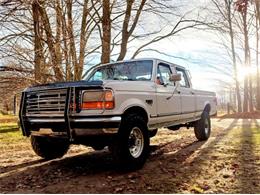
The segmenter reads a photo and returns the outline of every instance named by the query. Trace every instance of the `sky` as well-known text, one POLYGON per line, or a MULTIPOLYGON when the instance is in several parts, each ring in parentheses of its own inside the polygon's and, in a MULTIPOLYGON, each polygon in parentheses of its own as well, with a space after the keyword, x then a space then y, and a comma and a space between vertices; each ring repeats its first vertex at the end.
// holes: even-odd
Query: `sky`
MULTIPOLYGON (((219 79, 220 76, 223 77, 222 73, 219 71, 215 71, 209 66, 217 66, 222 61, 219 59, 220 53, 219 48, 204 38, 197 37, 196 39, 187 37, 180 37, 173 40, 166 40, 161 42, 157 44, 156 49, 164 52, 172 56, 176 56, 176 58, 167 56, 160 54, 155 54, 146 52, 137 57, 143 57, 152 56, 156 55, 156 57, 173 63, 181 65, 187 68, 191 72, 192 78, 193 87, 198 89, 209 90, 214 90, 220 84, 214 79, 219 79)), ((224 80, 228 80, 230 79, 227 75, 224 80)))

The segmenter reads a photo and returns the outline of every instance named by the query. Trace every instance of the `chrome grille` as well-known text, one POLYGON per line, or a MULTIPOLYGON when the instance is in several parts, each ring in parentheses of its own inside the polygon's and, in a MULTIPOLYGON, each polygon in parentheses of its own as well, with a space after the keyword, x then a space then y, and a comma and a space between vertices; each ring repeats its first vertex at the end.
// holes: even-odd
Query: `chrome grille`
POLYGON ((53 90, 37 91, 31 92, 26 95, 26 113, 28 116, 31 115, 39 115, 37 114, 44 115, 52 114, 59 115, 64 115, 66 100, 67 89, 60 89, 58 90, 53 90))

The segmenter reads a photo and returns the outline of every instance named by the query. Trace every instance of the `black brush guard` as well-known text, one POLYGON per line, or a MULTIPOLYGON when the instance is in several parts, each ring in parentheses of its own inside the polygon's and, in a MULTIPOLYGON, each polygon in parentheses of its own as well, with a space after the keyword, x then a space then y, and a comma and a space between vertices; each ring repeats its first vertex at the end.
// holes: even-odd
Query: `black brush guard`
MULTIPOLYGON (((55 126, 62 125, 62 127, 65 131, 67 135, 67 137, 71 140, 73 140, 75 135, 73 133, 71 126, 72 113, 77 113, 78 111, 78 106, 74 106, 79 104, 75 104, 75 99, 77 98, 72 98, 72 96, 76 97, 76 92, 83 91, 81 90, 98 89, 104 89, 102 83, 95 83, 90 85, 88 84, 89 86, 80 86, 72 87, 74 86, 64 87, 57 87, 57 84, 53 85, 50 85, 53 87, 49 87, 48 85, 33 87, 28 89, 23 92, 22 93, 20 107, 19 115, 22 132, 23 135, 28 137, 31 135, 31 131, 38 127, 34 125, 28 120, 28 116, 26 114, 27 99, 27 95, 29 94, 33 91, 42 91, 52 89, 62 90, 66 90, 66 97, 64 113, 62 117, 59 118, 64 120, 63 121, 57 124, 53 124, 49 123, 49 125, 55 128, 55 126)), ((38 125, 39 129, 40 128, 44 126, 38 125)))

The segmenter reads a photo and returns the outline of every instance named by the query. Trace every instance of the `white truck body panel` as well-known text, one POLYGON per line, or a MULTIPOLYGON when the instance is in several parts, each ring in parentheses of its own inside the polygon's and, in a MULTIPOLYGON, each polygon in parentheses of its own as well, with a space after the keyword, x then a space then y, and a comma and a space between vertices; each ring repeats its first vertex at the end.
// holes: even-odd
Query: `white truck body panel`
MULTIPOLYGON (((86 116, 95 114, 106 115, 121 115, 128 109, 135 106, 143 108, 147 114, 148 118, 148 125, 149 129, 174 125, 183 124, 198 120, 206 106, 206 105, 210 105, 210 114, 212 115, 216 113, 216 94, 212 92, 192 89, 191 81, 184 67, 179 66, 171 63, 156 59, 140 59, 143 60, 153 60, 153 69, 151 81, 137 81, 115 80, 104 80, 104 87, 112 89, 114 91, 115 99, 115 108, 112 110, 106 110, 99 113, 96 111, 81 111, 80 115, 84 115, 86 116), (157 68, 160 63, 167 65, 171 68, 172 74, 176 74, 176 67, 183 69, 186 73, 188 81, 190 87, 182 87, 176 82, 175 84, 164 86, 165 85, 160 85, 155 82, 157 73, 157 68), (147 104, 146 100, 150 100, 153 102, 151 105, 147 104)), ((96 67, 101 67, 105 65, 101 65, 96 67)), ((131 60, 135 62, 139 60, 131 60)))

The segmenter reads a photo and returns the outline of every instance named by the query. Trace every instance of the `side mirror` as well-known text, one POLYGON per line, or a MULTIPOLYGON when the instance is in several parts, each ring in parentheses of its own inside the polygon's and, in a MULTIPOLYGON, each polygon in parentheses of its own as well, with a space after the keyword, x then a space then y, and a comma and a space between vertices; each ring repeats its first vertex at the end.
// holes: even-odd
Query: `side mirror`
POLYGON ((181 80, 181 74, 172 74, 169 80, 173 82, 176 82, 181 80))

